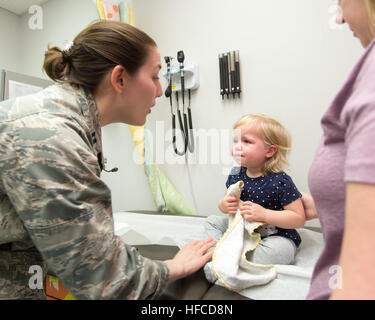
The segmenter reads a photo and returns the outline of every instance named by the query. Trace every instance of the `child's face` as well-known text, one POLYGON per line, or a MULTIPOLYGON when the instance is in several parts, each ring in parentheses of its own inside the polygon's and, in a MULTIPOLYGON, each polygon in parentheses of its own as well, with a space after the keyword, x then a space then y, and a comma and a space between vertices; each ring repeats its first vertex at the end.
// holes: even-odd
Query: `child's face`
POLYGON ((252 169, 258 169, 262 171, 264 164, 268 158, 270 158, 274 153, 270 154, 270 148, 266 146, 263 140, 259 135, 256 128, 252 127, 244 126, 240 126, 234 130, 234 141, 232 151, 232 155, 235 161, 240 165, 247 168, 252 169))

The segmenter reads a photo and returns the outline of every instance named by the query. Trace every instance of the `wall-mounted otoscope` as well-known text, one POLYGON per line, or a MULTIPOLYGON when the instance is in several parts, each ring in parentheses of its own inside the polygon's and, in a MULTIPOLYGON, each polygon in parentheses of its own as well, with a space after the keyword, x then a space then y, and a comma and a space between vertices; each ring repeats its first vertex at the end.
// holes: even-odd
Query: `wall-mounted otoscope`
POLYGON ((237 94, 240 99, 241 88, 240 75, 240 69, 239 50, 236 51, 228 52, 219 54, 220 81, 220 93, 223 100, 225 95, 227 95, 228 100, 231 93, 235 99, 237 94))
POLYGON ((172 140, 175 153, 179 155, 183 155, 186 153, 187 145, 185 131, 183 126, 182 121, 181 113, 179 109, 178 98, 177 91, 176 93, 177 105, 176 113, 174 112, 173 107, 173 100, 172 83, 171 62, 173 58, 174 57, 166 56, 165 55, 164 59, 167 65, 167 69, 168 85, 166 90, 165 91, 165 96, 170 99, 170 103, 172 120, 172 140), (185 141, 185 148, 181 153, 178 149, 176 143, 176 114, 177 112, 179 124, 183 140, 185 141))
POLYGON ((167 64, 167 73, 164 75, 168 82, 168 86, 165 92, 165 96, 170 98, 172 121, 172 130, 174 151, 178 155, 184 155, 188 149, 192 153, 194 150, 194 139, 192 118, 191 105, 191 90, 198 88, 199 84, 199 78, 198 67, 192 63, 185 64, 185 56, 183 50, 177 52, 177 60, 179 64, 178 66, 171 64, 172 57, 164 57, 164 59, 167 64), (182 151, 179 151, 176 144, 176 121, 175 119, 177 113, 179 125, 184 143, 184 147, 182 151), (179 91, 181 91, 183 108, 183 116, 184 120, 182 122, 182 116, 179 107, 179 91), (173 112, 172 101, 173 92, 175 92, 176 100, 176 113, 173 112), (187 109, 185 107, 185 93, 186 89, 188 92, 189 103, 187 109))
POLYGON ((184 62, 185 58, 184 53, 182 50, 177 53, 177 59, 179 63, 180 72, 181 84, 181 89, 183 105, 184 107, 184 100, 185 86, 184 69, 184 62))
POLYGON ((167 65, 167 73, 169 78, 168 79, 168 86, 165 92, 165 96, 168 97, 170 97, 170 104, 172 108, 172 78, 170 70, 171 60, 174 58, 172 57, 167 56, 165 57, 164 58, 167 65))
MULTIPOLYGON (((186 113, 185 104, 185 87, 184 62, 185 58, 184 53, 182 50, 177 53, 177 59, 179 63, 180 70, 181 84, 181 90, 183 106, 184 122, 184 132, 186 139, 186 143, 190 152, 194 152, 194 140, 193 131, 192 118, 190 104, 191 94, 190 89, 188 89, 189 95, 188 94, 189 97, 188 114, 186 113)), ((186 146, 185 144, 185 148, 186 150, 186 146)))

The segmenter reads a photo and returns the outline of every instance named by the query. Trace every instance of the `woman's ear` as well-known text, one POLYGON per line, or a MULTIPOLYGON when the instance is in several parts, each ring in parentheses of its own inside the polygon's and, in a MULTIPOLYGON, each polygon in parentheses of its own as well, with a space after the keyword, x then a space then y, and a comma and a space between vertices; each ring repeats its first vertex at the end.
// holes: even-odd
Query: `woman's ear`
POLYGON ((124 67, 120 65, 117 65, 112 69, 110 77, 110 81, 112 86, 117 93, 123 93, 126 87, 126 80, 128 76, 128 75, 124 67))
POLYGON ((278 149, 276 145, 271 145, 268 149, 267 154, 266 152, 266 157, 269 158, 270 158, 276 153, 278 149))

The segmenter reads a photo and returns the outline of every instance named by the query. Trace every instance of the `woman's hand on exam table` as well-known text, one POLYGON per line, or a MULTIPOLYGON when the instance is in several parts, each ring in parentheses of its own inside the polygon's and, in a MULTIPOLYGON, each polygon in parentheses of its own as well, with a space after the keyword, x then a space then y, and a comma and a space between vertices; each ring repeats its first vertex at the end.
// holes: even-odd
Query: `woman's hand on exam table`
POLYGON ((170 283, 194 273, 204 266, 212 256, 214 250, 207 252, 208 250, 216 244, 216 241, 211 238, 206 239, 194 241, 186 245, 178 252, 174 258, 170 260, 166 260, 165 262, 170 271, 170 278, 169 283, 170 283))
POLYGON ((318 218, 318 216, 315 205, 313 197, 309 194, 301 191, 302 197, 301 199, 304 207, 306 220, 311 220, 317 218, 318 218))

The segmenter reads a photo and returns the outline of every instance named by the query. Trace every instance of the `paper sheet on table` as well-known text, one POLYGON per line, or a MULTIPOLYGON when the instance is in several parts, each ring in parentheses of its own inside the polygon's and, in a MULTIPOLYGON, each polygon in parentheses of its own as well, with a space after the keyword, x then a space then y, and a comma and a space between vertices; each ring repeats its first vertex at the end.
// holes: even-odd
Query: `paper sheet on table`
POLYGON ((166 215, 143 214, 128 212, 120 212, 114 213, 115 229, 115 234, 120 236, 127 244, 134 245, 154 244, 165 245, 174 245, 181 248, 186 244, 195 240, 205 239, 203 223, 205 218, 201 217, 177 216, 166 215), (117 227, 119 223, 122 224, 126 223, 129 227, 123 230, 119 227, 117 227))

